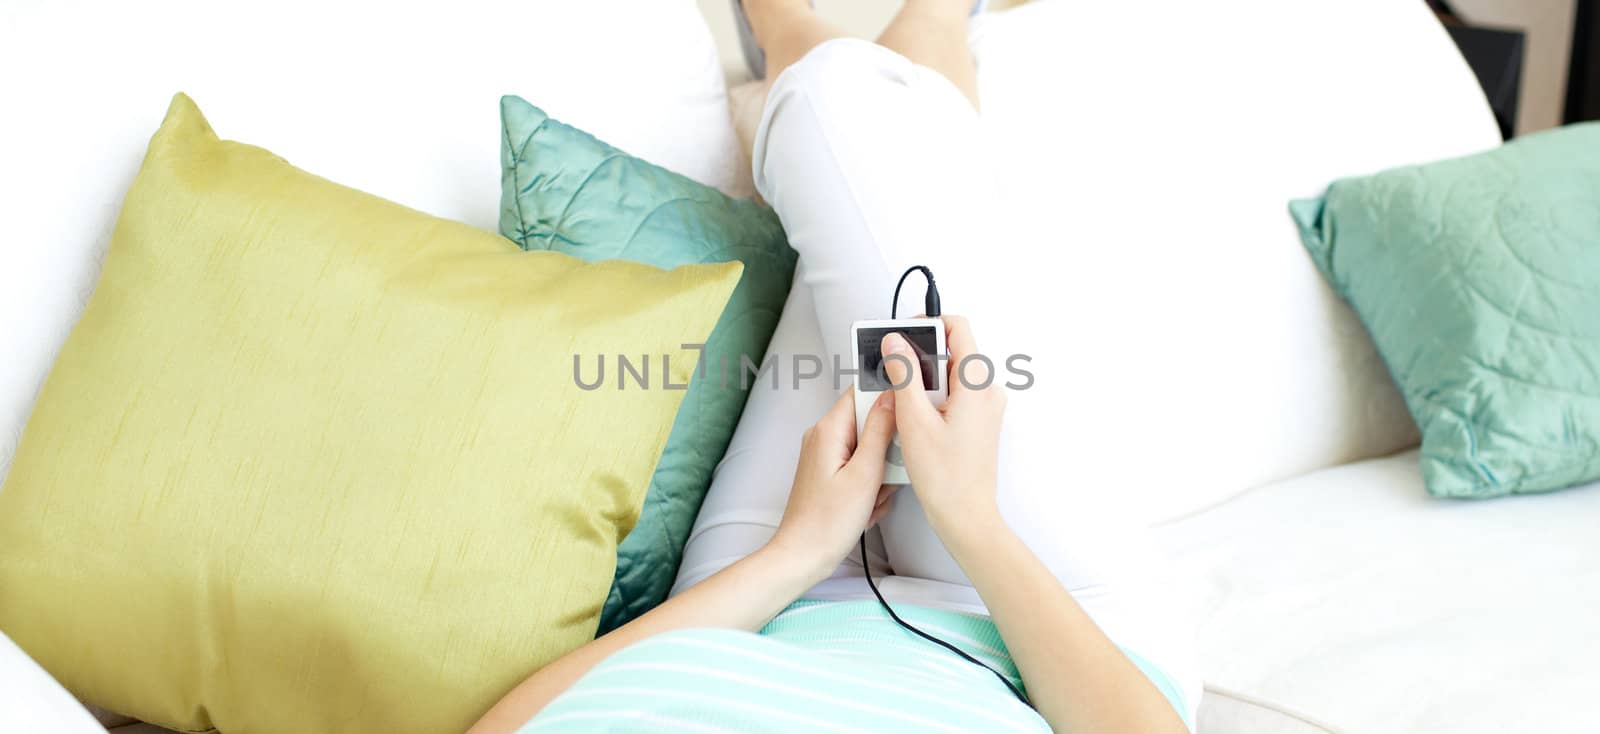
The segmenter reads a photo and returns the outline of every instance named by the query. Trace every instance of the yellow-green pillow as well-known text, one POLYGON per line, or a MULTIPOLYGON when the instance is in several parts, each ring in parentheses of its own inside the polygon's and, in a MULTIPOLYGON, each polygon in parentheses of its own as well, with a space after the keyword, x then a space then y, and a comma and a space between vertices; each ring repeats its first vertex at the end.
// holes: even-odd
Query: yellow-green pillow
POLYGON ((588 380, 600 355, 649 355, 654 385, 687 383, 696 356, 679 345, 705 341, 740 275, 737 263, 662 270, 621 262, 589 264, 555 253, 525 252, 496 235, 428 216, 307 174, 260 148, 218 140, 191 100, 177 96, 128 194, 97 290, 49 375, 0 496, 0 627, 70 689, 89 702, 171 728, 229 732, 460 732, 518 680, 591 637, 611 581, 617 544, 635 520, 683 391, 666 389, 578 388, 573 355, 583 356, 588 380))

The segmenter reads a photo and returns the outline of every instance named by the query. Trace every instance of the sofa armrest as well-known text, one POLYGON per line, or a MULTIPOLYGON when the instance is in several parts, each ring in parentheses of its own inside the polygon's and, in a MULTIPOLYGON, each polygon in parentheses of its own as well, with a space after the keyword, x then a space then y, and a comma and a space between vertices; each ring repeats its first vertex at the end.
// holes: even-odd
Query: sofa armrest
POLYGON ((50 732, 64 734, 102 734, 106 731, 79 702, 5 635, 0 632, 0 691, 6 691, 0 698, 0 732, 50 732))
POLYGON ((1197 734, 1335 734, 1336 730, 1302 713, 1253 697, 1233 691, 1207 685, 1199 708, 1197 734))

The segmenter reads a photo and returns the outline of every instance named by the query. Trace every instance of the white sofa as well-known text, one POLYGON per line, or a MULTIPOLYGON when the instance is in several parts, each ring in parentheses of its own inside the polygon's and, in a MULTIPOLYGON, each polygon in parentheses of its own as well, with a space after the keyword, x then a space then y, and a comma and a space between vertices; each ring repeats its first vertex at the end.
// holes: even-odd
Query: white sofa
MULTIPOLYGON (((1299 247, 1284 205, 1340 177, 1484 149, 1498 142, 1493 119, 1467 67, 1420 0, 1039 1, 982 20, 975 30, 988 138, 1010 212, 996 227, 995 255, 1059 274, 1052 305, 1073 322, 1059 356, 1073 361, 1072 405, 1058 436, 1075 478, 1064 488, 1143 517, 1191 585, 1207 687, 1199 727, 1206 734, 1319 732, 1591 732, 1600 726, 1600 644, 1593 632, 1600 604, 1600 487, 1475 504, 1427 499, 1415 466, 1416 431, 1361 326, 1323 283, 1299 247)), ((258 143, 319 174, 442 216, 493 229, 498 201, 496 96, 514 92, 624 148, 738 195, 750 192, 715 50, 692 0, 475 0, 418 7, 368 0, 218 6, 198 1, 13 0, 0 13, 0 95, 9 108, 0 126, 0 402, 0 472, 2 476, 38 385, 89 289, 122 194, 172 91, 190 92, 222 135, 258 143)), ((0 643, 0 732, 98 729, 15 647, 0 643)), ((152 729, 105 715, 118 732, 152 729)))
POLYGON ((1414 428, 1363 328, 1314 272, 1283 209, 1288 198, 1318 194, 1332 179, 1482 150, 1499 142, 1485 100, 1460 55, 1420 0, 1226 0, 1212 3, 1051 2, 1026 5, 980 30, 978 45, 986 119, 1022 236, 1042 236, 1037 258, 1063 272, 1062 309, 1086 317, 1071 345, 1085 352, 1077 414, 1062 426, 1079 491, 1120 493, 1147 519, 1194 593, 1206 690, 1199 726, 1204 732, 1600 732, 1600 635, 1600 486, 1483 502, 1430 500, 1417 469, 1414 428))

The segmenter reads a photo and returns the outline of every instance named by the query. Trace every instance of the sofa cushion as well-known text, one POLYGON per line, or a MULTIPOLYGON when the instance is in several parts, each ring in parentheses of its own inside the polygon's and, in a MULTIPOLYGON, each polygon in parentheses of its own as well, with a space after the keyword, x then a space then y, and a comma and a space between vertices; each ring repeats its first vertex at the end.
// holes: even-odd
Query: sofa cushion
POLYGON ((1333 469, 1253 490, 1217 508, 1158 529, 1156 535, 1174 560, 1175 575, 1195 580, 1200 606, 1200 656, 1207 685, 1305 716, 1336 731, 1453 734, 1504 732, 1588 733, 1600 719, 1599 637, 1593 633, 1600 596, 1600 484, 1560 493, 1511 497, 1491 503, 1439 502, 1424 494, 1416 450, 1333 469))
POLYGON ((591 264, 557 253, 525 252, 498 235, 419 213, 298 170, 264 149, 218 139, 189 98, 179 95, 130 188, 97 290, 50 373, 0 495, 0 627, 85 701, 173 729, 236 732, 462 732, 505 692, 540 667, 590 640, 613 573, 616 546, 636 515, 683 393, 659 382, 687 383, 697 356, 680 345, 705 340, 739 278, 739 263, 695 265, 668 271, 622 261, 591 264), (657 390, 580 389, 574 371, 623 353, 643 355, 657 390))
POLYGON ((1337 734, 1336 730, 1327 727, 1311 717, 1275 704, 1234 692, 1208 686, 1200 703, 1196 734, 1337 734))
POLYGON ((93 734, 104 731, 104 726, 7 636, 0 631, 0 690, 6 693, 0 697, 0 732, 49 732, 53 734, 93 734))
POLYGON ((1422 432, 1422 471, 1429 492, 1437 496, 1480 498, 1560 489, 1600 478, 1600 122, 1526 136, 1491 152, 1335 182, 1324 197, 1297 201, 1291 207, 1312 260, 1364 320, 1422 432))

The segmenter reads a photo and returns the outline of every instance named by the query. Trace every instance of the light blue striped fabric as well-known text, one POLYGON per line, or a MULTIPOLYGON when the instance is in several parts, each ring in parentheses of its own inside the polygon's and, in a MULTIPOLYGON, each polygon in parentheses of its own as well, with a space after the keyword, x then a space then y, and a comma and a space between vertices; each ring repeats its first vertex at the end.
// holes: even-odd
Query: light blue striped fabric
MULTIPOLYGON (((738 631, 707 629, 670 632, 638 643, 604 660, 521 729, 521 734, 561 734, 569 732, 731 733, 736 732, 1050 732, 1050 728, 1040 716, 1016 699, 992 674, 899 628, 874 601, 828 602, 802 600, 790 606, 757 635, 738 631)), ((994 625, 986 617, 908 606, 895 610, 910 623, 961 648, 1021 685, 1020 677, 994 625)), ((1129 655, 1181 712, 1186 711, 1179 688, 1146 661, 1129 655)))

